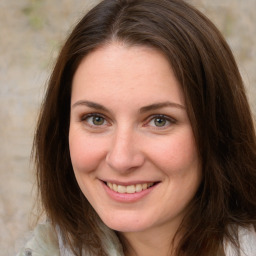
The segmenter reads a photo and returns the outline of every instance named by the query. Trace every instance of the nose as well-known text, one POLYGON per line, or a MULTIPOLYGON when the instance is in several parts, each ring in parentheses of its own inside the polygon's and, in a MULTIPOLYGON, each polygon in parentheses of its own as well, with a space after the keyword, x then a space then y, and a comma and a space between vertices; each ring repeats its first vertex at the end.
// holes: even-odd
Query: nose
POLYGON ((113 169, 119 172, 126 173, 134 170, 142 166, 145 160, 144 155, 141 149, 140 144, 135 135, 134 132, 130 131, 119 131, 114 135, 109 148, 108 152, 106 156, 106 161, 109 166, 113 169))

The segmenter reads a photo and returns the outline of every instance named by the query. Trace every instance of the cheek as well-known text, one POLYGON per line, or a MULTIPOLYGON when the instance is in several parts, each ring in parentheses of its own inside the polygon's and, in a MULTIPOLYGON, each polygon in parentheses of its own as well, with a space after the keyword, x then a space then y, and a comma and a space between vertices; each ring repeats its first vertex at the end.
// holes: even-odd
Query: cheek
POLYGON ((186 131, 164 139, 159 144, 159 142, 152 147, 151 154, 157 162, 158 166, 160 166, 162 170, 166 170, 172 174, 181 174, 185 171, 189 169, 193 168, 193 166, 198 167, 198 155, 192 131, 186 131))
POLYGON ((95 170, 98 165, 103 157, 104 153, 102 142, 99 145, 95 139, 90 139, 90 137, 88 136, 81 135, 78 133, 73 134, 71 130, 70 132, 69 138, 69 142, 71 161, 75 172, 79 171, 80 172, 89 172, 95 170))

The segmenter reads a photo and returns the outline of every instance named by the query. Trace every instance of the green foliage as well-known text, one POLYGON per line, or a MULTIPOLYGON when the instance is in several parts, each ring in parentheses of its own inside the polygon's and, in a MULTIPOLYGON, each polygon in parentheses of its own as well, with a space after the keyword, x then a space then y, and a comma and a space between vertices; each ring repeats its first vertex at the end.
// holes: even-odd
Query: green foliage
POLYGON ((44 25, 44 21, 43 16, 41 10, 43 0, 29 0, 27 5, 26 7, 22 9, 22 12, 27 16, 29 24, 33 29, 38 30, 42 29, 44 25))
POLYGON ((231 9, 227 11, 224 17, 224 23, 223 34, 227 37, 229 37, 232 33, 234 28, 235 18, 233 14, 232 9, 231 9))

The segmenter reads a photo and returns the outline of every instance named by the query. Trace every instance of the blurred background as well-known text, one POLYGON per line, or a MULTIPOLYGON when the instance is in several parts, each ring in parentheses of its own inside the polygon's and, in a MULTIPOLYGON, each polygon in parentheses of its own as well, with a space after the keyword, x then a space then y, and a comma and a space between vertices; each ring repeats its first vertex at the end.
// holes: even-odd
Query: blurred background
MULTIPOLYGON (((72 28, 88 9, 101 0, 0 0, 0 256, 15 255, 28 237, 32 227, 29 225, 33 219, 31 212, 34 200, 34 171, 33 164, 29 162, 33 135, 40 103, 53 65, 62 44, 72 28)), ((223 33, 231 47, 236 58, 246 85, 248 95, 253 112, 256 113, 256 0, 187 0, 208 16, 223 33)))

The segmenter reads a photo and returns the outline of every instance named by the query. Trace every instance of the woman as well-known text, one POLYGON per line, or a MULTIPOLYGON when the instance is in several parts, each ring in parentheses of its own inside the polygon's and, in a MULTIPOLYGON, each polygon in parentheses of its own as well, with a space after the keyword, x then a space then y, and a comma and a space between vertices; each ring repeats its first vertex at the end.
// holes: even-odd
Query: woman
POLYGON ((256 201, 256 142, 254 126, 240 74, 230 49, 220 33, 211 22, 198 11, 183 1, 177 0, 105 0, 87 14, 74 29, 64 45, 52 74, 41 112, 34 143, 39 193, 48 221, 36 228, 34 236, 19 255, 169 255, 182 256, 244 255, 253 256, 256 252, 256 201))

